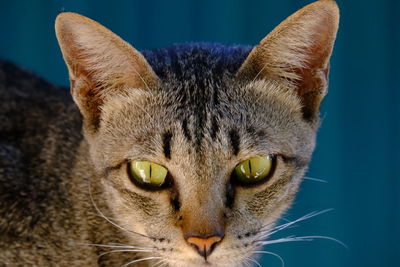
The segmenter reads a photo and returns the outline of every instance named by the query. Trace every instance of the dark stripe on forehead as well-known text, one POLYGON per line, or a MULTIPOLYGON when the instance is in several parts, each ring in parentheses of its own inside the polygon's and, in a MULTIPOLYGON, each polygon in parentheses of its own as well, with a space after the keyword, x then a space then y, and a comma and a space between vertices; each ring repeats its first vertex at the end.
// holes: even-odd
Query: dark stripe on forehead
POLYGON ((240 149, 240 137, 236 129, 231 129, 229 132, 230 146, 231 144, 232 151, 234 155, 237 155, 239 153, 240 149))
POLYGON ((212 138, 214 141, 216 137, 219 130, 219 127, 218 122, 215 116, 213 116, 212 119, 210 133, 211 138, 212 138))
POLYGON ((188 141, 191 141, 192 139, 190 131, 188 127, 188 124, 187 119, 183 119, 183 121, 181 123, 184 136, 186 137, 188 141))
POLYGON ((168 131, 164 133, 162 137, 163 147, 163 151, 166 158, 169 159, 171 158, 171 145, 172 133, 168 131))
POLYGON ((257 130, 253 127, 251 125, 249 128, 248 126, 246 130, 249 135, 253 138, 266 138, 266 135, 264 131, 262 130, 257 130))

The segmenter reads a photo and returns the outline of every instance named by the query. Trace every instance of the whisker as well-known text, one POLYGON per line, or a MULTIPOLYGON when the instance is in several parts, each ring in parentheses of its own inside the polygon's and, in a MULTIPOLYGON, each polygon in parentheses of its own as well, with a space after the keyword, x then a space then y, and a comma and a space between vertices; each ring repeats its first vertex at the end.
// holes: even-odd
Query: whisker
MULTIPOLYGON (((274 234, 289 227, 298 222, 306 220, 311 218, 328 212, 334 210, 332 209, 327 209, 319 212, 315 211, 314 211, 299 218, 293 221, 280 225, 274 227, 265 231, 259 232, 263 234, 262 235, 260 238, 261 239, 265 238, 274 234)), ((264 228, 268 226, 268 225, 265 226, 261 228, 264 228)))
POLYGON ((276 257, 280 260, 281 264, 282 267, 286 266, 285 265, 283 258, 279 255, 275 253, 268 251, 255 251, 252 253, 257 254, 266 254, 271 255, 276 257))
POLYGON ((154 248, 152 247, 145 247, 132 245, 117 243, 108 243, 108 245, 121 246, 131 246, 137 248, 154 248))
POLYGON ((76 242, 74 241, 69 241, 74 244, 72 245, 81 246, 87 246, 100 247, 111 248, 130 249, 155 249, 152 247, 143 247, 135 246, 124 244, 113 243, 105 244, 87 243, 76 242))
POLYGON ((82 244, 80 245, 94 246, 99 247, 116 248, 121 248, 138 249, 153 249, 150 247, 143 247, 127 245, 119 244, 95 244, 91 243, 93 244, 82 244))
MULTIPOLYGON (((139 105, 135 102, 132 102, 135 106, 145 113, 151 120, 154 120, 154 118, 145 110, 139 105)), ((146 87, 148 87, 144 80, 142 79, 143 81, 146 85, 146 87)), ((151 90, 147 91, 150 92, 151 92, 151 90)))
MULTIPOLYGON (((299 218, 295 220, 273 227, 270 229, 265 229, 267 227, 272 224, 268 224, 260 228, 263 229, 263 228, 266 230, 262 230, 258 233, 260 238, 253 243, 260 245, 268 245, 280 243, 308 241, 313 241, 316 239, 324 239, 333 241, 339 244, 348 250, 348 246, 341 241, 332 237, 326 236, 311 235, 309 236, 290 236, 273 240, 262 240, 278 232, 293 226, 293 225, 297 223, 314 217, 328 212, 334 209, 327 209, 320 211, 314 211, 299 218)), ((253 254, 268 254, 273 255, 279 258, 282 264, 282 267, 284 267, 284 261, 282 257, 272 252, 266 251, 254 251, 253 254)))
POLYGON ((284 217, 283 217, 280 219, 287 222, 291 222, 292 221, 284 217))
POLYGON ((291 237, 282 238, 274 240, 270 240, 258 242, 262 245, 267 245, 279 243, 294 242, 313 241, 316 239, 324 239, 333 241, 341 245, 345 248, 348 249, 348 246, 341 241, 332 237, 326 236, 298 236, 300 237, 294 236, 289 236, 291 237))
POLYGON ((314 241, 314 239, 323 239, 333 241, 339 244, 344 247, 344 248, 349 249, 347 245, 343 242, 335 238, 328 236, 302 236, 298 237, 294 237, 294 238, 299 239, 304 239, 306 241, 311 240, 309 241, 314 241))
POLYGON ((137 68, 132 68, 132 69, 135 73, 136 74, 137 74, 146 87, 148 91, 149 90, 150 92, 150 88, 143 77, 142 76, 136 69, 137 68))
POLYGON ((290 237, 281 238, 273 240, 260 241, 259 244, 263 245, 267 245, 281 243, 291 242, 306 241, 312 241, 312 239, 305 239, 307 238, 302 239, 298 239, 294 236, 288 236, 290 237))
POLYGON ((159 264, 163 262, 163 260, 161 260, 157 262, 150 266, 152 267, 156 267, 157 265, 161 265, 159 264))
POLYGON ((249 257, 245 257, 243 263, 240 265, 243 267, 251 267, 250 263, 249 262, 249 257))
POLYGON ((247 258, 247 259, 252 262, 256 264, 257 266, 262 267, 262 265, 256 260, 250 257, 247 258))
POLYGON ((98 258, 99 260, 102 256, 113 253, 126 252, 154 252, 154 250, 139 250, 125 249, 122 249, 118 250, 113 250, 101 253, 102 254, 99 254, 98 258))
POLYGON ((126 267, 134 263, 141 262, 141 261, 145 261, 155 259, 161 259, 161 257, 148 257, 146 258, 136 259, 127 263, 126 263, 120 266, 122 267, 126 267))
POLYGON ((162 263, 159 267, 167 267, 170 265, 166 262, 162 263))
POLYGON ((100 215, 101 217, 111 224, 117 228, 118 228, 129 233, 143 237, 149 238, 151 238, 147 236, 136 232, 130 231, 130 230, 123 227, 114 222, 106 216, 103 213, 98 207, 95 202, 92 195, 91 188, 91 183, 89 180, 89 193, 90 199, 92 203, 92 204, 96 210, 100 215))
POLYGON ((303 177, 304 180, 309 180, 323 183, 327 183, 329 182, 323 179, 316 178, 310 177, 303 177))
POLYGON ((266 63, 255 76, 252 81, 252 83, 253 83, 267 66, 266 63))
POLYGON ((166 262, 166 260, 164 259, 162 260, 161 260, 152 265, 151 267, 155 267, 159 265, 160 265, 160 267, 164 265, 166 262))

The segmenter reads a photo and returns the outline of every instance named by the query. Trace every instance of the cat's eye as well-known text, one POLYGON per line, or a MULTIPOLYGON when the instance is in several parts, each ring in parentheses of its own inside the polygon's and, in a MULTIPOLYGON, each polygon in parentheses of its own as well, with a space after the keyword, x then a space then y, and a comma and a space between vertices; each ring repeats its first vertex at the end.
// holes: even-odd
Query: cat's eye
POLYGON ((271 155, 266 155, 253 157, 246 160, 238 164, 235 168, 233 172, 233 179, 240 184, 246 185, 250 185, 265 181, 270 178, 275 166, 275 155, 269 154, 271 155))
POLYGON ((158 164, 148 161, 134 161, 129 162, 128 166, 128 170, 129 176, 132 182, 137 185, 143 187, 147 189, 159 189, 163 188, 167 185, 168 171, 166 168, 158 164))

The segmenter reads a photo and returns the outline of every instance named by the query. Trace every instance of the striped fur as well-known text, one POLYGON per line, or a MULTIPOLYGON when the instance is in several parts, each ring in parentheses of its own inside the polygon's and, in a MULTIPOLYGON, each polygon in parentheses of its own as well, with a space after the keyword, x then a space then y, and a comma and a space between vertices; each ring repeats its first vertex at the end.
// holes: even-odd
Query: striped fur
POLYGON ((119 266, 126 264, 137 266, 167 265, 172 267, 203 266, 240 266, 253 262, 252 256, 267 232, 292 203, 314 149, 319 105, 326 92, 328 64, 338 24, 338 10, 333 0, 320 0, 302 9, 285 21, 255 47, 200 43, 190 43, 157 50, 139 52, 113 33, 96 22, 75 13, 61 13, 56 20, 56 32, 70 75, 72 96, 78 109, 66 95, 66 90, 52 86, 39 78, 8 63, 0 63, 0 188, 0 262, 7 266, 119 266), (253 156, 275 154, 276 161, 271 178, 263 183, 247 187, 234 183, 232 173, 237 164, 253 156), (147 160, 161 165, 168 169, 171 184, 163 190, 148 190, 132 183, 127 172, 130 160, 147 160), (207 238, 214 236, 221 240, 210 255, 201 256, 186 239, 190 237, 207 238))

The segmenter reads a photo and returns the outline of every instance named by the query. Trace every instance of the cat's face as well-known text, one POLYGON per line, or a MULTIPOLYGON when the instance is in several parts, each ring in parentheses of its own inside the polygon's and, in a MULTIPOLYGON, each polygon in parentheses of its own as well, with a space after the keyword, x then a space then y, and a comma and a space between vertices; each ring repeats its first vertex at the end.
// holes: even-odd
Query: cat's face
MULTIPOLYGON (((213 63, 209 61, 210 67, 194 73, 192 69, 183 65, 180 76, 170 70, 161 80, 139 53, 110 32, 93 22, 75 14, 64 14, 58 17, 56 30, 70 72, 73 95, 85 119, 85 134, 90 146, 90 156, 98 176, 96 182, 103 185, 106 202, 114 214, 109 214, 133 244, 143 246, 143 257, 154 256, 172 266, 236 266, 248 261, 266 236, 266 232, 289 206, 297 190, 314 148, 315 133, 318 122, 318 107, 326 89, 327 67, 337 27, 337 8, 333 2, 324 0, 313 4, 296 13, 254 48, 238 71, 231 73, 226 69, 217 75, 213 74, 213 63), (164 168, 168 173, 162 186, 147 186, 134 181, 132 167, 134 162, 143 162, 164 168), (270 164, 266 176, 255 182, 239 181, 235 172, 238 165, 258 157, 268 158, 270 164)), ((198 49, 191 56, 202 54, 198 49)))
MULTIPOLYGON (((157 239, 142 238, 141 246, 156 247, 156 253, 169 260, 172 266, 187 266, 191 264, 201 264, 205 260, 185 241, 185 235, 192 231, 209 236, 222 233, 223 240, 206 259, 216 266, 231 266, 246 259, 259 244, 267 224, 273 223, 288 206, 293 198, 314 145, 314 129, 303 120, 299 101, 296 97, 272 84, 261 81, 241 86, 233 81, 221 91, 218 105, 208 107, 205 113, 205 120, 202 128, 196 128, 196 117, 182 116, 177 109, 178 100, 161 90, 155 93, 135 92, 123 97, 117 97, 104 104, 104 115, 96 139, 96 145, 92 146, 93 159, 99 170, 104 170, 108 167, 119 166, 110 169, 102 180, 109 193, 107 199, 117 221, 128 229, 157 239), (154 162, 167 168, 173 180, 173 186, 151 192, 132 183, 129 174, 130 160, 144 160, 154 162), (235 166, 248 159, 262 155, 276 155, 271 177, 258 184, 250 186, 237 184, 232 176, 235 166), (170 140, 166 149, 165 137, 168 133, 170 140), (198 135, 202 133, 202 137, 196 145, 198 135), (233 131, 238 140, 234 142, 233 131), (259 94, 261 90, 268 94, 259 94)), ((138 240, 138 236, 132 235, 132 240, 138 240)), ((187 111, 191 107, 182 107, 187 111)))

